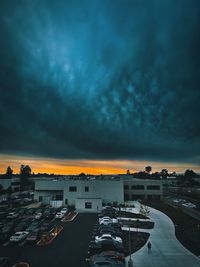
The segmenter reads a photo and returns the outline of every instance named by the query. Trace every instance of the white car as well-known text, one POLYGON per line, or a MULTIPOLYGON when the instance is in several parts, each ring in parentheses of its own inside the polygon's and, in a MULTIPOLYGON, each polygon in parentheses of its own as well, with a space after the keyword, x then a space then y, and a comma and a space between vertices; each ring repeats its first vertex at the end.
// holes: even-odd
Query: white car
POLYGON ((64 214, 68 212, 68 208, 62 208, 62 210, 60 212, 64 214))
POLYGON ((103 216, 105 217, 99 218, 99 223, 104 220, 109 220, 111 223, 112 221, 113 220, 109 217, 107 216, 103 216))
POLYGON ((114 236, 110 234, 102 234, 104 235, 96 236, 95 238, 95 242, 97 242, 97 243, 101 241, 108 240, 112 240, 117 242, 122 243, 122 239, 120 237, 114 236))
POLYGON ((10 237, 10 241, 13 242, 19 242, 26 238, 28 236, 29 232, 23 231, 25 232, 17 232, 12 236, 10 237))
POLYGON ((181 205, 188 208, 196 208, 196 205, 188 202, 189 203, 185 203, 181 205))
POLYGON ((106 217, 101 218, 99 220, 99 224, 105 224, 114 223, 118 223, 119 222, 118 219, 114 218, 106 217))
POLYGON ((42 217, 42 213, 38 212, 40 213, 36 213, 35 215, 35 219, 40 219, 42 217))
POLYGON ((56 218, 60 219, 64 217, 65 214, 60 212, 58 212, 55 217, 56 218))
POLYGON ((100 221, 99 224, 102 225, 107 225, 113 222, 112 221, 111 219, 104 219, 100 221))

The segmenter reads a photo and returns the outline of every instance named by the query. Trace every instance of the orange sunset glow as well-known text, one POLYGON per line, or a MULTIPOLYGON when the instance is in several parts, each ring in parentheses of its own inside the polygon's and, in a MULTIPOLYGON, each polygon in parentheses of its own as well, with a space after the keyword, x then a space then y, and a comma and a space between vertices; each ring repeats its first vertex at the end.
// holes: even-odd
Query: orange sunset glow
POLYGON ((122 174, 126 173, 127 168, 132 172, 144 170, 145 166, 150 165, 152 166, 154 172, 166 168, 171 172, 175 171, 178 173, 183 172, 187 169, 192 169, 197 172, 200 172, 200 169, 198 165, 190 164, 182 164, 155 162, 140 161, 128 160, 72 160, 62 159, 42 158, 8 155, 0 155, 0 173, 5 173, 7 166, 11 166, 14 172, 15 173, 19 173, 19 169, 21 164, 31 165, 32 172, 36 173, 40 173, 69 174, 79 174, 83 172, 87 174, 122 174))

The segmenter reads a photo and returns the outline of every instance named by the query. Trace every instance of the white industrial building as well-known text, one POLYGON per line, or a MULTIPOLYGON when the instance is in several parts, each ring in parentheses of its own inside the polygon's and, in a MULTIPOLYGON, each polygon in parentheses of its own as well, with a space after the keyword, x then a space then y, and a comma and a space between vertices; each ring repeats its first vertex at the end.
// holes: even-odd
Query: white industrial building
POLYGON ((50 204, 51 201, 58 201, 64 205, 74 205, 77 210, 96 211, 100 211, 102 208, 102 204, 112 203, 114 202, 119 204, 124 202, 123 180, 118 179, 103 179, 105 180, 97 179, 86 179, 82 180, 66 178, 56 179, 52 179, 45 178, 41 179, 36 179, 35 184, 35 200, 40 201, 44 203, 50 204))
POLYGON ((35 193, 34 197, 36 201, 37 201, 56 206, 67 205, 73 205, 77 210, 82 211, 89 211, 96 212, 101 211, 102 205, 110 203, 122 204, 125 200, 146 199, 160 199, 162 195, 162 180, 138 179, 131 177, 123 179, 119 176, 107 176, 102 179, 102 177, 92 177, 81 179, 67 177, 49 178, 43 178, 35 179, 35 193))

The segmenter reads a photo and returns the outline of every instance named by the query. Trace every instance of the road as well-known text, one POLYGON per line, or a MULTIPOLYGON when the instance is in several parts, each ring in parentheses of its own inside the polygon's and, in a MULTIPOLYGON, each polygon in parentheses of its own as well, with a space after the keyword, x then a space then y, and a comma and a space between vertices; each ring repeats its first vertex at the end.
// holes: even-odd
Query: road
POLYGON ((97 214, 78 214, 74 221, 65 224, 64 229, 58 237, 54 240, 52 244, 44 247, 39 247, 35 245, 32 245, 25 243, 22 247, 17 244, 10 244, 6 246, 0 246, 0 257, 6 256, 10 258, 12 264, 20 261, 24 261, 29 262, 31 267, 42 267, 46 266, 50 267, 54 267, 58 266, 67 267, 71 266, 76 267, 80 267, 84 266, 84 261, 87 255, 88 245, 91 239, 92 231, 93 226, 97 218, 97 214))
POLYGON ((150 234, 150 240, 152 244, 152 249, 151 253, 148 253, 146 245, 141 249, 132 255, 134 267, 178 267, 190 266, 191 267, 200 267, 200 258, 199 258, 190 252, 185 248, 182 245, 176 238, 175 233, 175 228, 173 223, 170 218, 161 212, 152 208, 148 208, 150 209, 150 219, 156 223, 153 229, 148 231, 150 234))

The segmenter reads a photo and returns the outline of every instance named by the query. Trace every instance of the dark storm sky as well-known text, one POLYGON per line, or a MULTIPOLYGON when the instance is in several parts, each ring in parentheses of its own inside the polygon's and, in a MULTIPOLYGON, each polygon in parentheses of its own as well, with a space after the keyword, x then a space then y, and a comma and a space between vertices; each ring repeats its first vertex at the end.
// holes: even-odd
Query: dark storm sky
POLYGON ((170 161, 200 163, 200 14, 200 0, 194 0, 90 0, 57 0, 0 0, 0 153, 7 153, 77 159, 85 158, 92 159, 128 159, 170 161))

